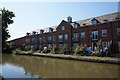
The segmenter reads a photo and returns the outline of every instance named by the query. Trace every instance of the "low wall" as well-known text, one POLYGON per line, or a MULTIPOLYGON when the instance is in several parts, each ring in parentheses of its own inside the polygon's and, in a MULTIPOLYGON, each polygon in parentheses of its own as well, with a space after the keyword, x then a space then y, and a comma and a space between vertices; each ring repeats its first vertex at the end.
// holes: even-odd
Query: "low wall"
POLYGON ((120 64, 120 59, 119 58, 107 57, 101 57, 87 56, 82 56, 78 57, 80 56, 76 57, 71 55, 58 55, 44 54, 39 53, 35 53, 33 54, 15 54, 18 55, 24 55, 35 56, 46 57, 55 58, 62 59, 73 60, 84 61, 91 62, 104 63, 116 64, 120 64))

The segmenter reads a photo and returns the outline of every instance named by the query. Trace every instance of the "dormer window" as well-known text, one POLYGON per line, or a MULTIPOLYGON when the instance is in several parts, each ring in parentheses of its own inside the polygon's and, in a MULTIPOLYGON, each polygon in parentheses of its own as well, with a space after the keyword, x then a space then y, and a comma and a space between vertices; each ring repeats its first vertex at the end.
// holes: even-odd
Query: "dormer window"
POLYGON ((78 28, 78 24, 76 22, 74 25, 74 28, 78 28))
POLYGON ((33 30, 32 35, 35 35, 36 32, 34 31, 33 30))
POLYGON ((105 18, 104 22, 108 22, 107 18, 106 20, 105 18))
POLYGON ((65 28, 66 27, 62 26, 62 30, 65 30, 65 28))
POLYGON ((54 30, 51 28, 49 28, 49 32, 52 32, 54 30))
POLYGON ((40 30, 40 34, 41 34, 45 31, 42 30, 40 30))
POLYGON ((119 20, 119 17, 116 17, 115 20, 119 20))
POLYGON ((87 25, 85 24, 84 22, 83 26, 87 25))
POLYGON ((26 36, 30 36, 30 33, 26 33, 26 36))
POLYGON ((93 25, 97 24, 99 22, 95 19, 93 19, 92 22, 93 25))

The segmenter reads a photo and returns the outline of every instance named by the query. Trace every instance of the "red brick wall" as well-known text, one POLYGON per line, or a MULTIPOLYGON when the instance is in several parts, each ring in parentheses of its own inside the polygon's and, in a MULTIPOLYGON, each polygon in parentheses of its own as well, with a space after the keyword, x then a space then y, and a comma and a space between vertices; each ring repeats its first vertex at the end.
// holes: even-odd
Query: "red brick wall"
MULTIPOLYGON (((38 46, 36 47, 39 47, 39 38, 41 37, 43 38, 45 35, 46 39, 44 43, 42 39, 42 44, 42 45, 46 45, 44 46, 48 47, 48 37, 51 36, 52 36, 52 43, 49 44, 56 44, 57 48, 60 43, 58 42, 59 36, 59 35, 63 35, 63 40, 62 44, 68 43, 66 44, 68 44, 68 48, 71 48, 73 46, 74 42, 73 43, 72 38, 74 33, 79 33, 79 41, 78 43, 80 44, 84 42, 85 43, 90 47, 91 46, 92 48, 92 43, 94 42, 98 42, 98 40, 100 40, 103 42, 103 41, 107 41, 108 42, 112 40, 113 41, 113 45, 116 46, 116 50, 118 51, 118 41, 120 41, 120 36, 117 35, 117 30, 118 26, 120 29, 120 22, 118 21, 105 23, 103 24, 92 25, 83 27, 73 28, 70 24, 63 20, 58 26, 57 29, 57 31, 53 32, 40 34, 36 35, 23 37, 18 39, 13 40, 13 41, 17 47, 24 47, 22 46, 25 42, 25 39, 29 38, 30 40, 31 41, 33 37, 34 38, 37 38, 37 42, 34 44, 38 46), (92 33, 92 31, 98 31, 98 39, 97 41, 92 41, 92 38, 90 37, 92 33), (106 37, 102 37, 102 31, 103 29, 107 29, 107 35, 106 37), (83 39, 81 39, 81 32, 85 32, 85 38, 83 39), (64 35, 67 34, 68 34, 68 40, 64 40, 64 35), (53 41, 53 36, 55 35, 56 37, 56 41, 53 41), (62 30, 62 26, 65 26, 65 30, 62 30)), ((31 42, 28 45, 31 46, 31 42)))

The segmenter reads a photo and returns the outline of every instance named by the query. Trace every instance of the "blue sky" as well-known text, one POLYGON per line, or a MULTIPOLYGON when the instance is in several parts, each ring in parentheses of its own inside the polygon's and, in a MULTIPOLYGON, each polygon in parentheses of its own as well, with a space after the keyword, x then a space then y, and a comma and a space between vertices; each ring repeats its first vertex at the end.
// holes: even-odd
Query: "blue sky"
POLYGON ((34 30, 43 28, 53 26, 59 25, 59 23, 63 20, 67 20, 67 16, 72 16, 74 22, 75 21, 76 21, 89 18, 103 15, 116 12, 118 11, 118 3, 116 2, 5 2, 1 4, 1 5, 7 9, 14 12, 16 16, 16 17, 12 19, 14 19, 14 23, 11 25, 9 25, 9 30, 11 37, 9 40, 10 40, 21 37, 26 35, 26 32, 32 31, 34 30))

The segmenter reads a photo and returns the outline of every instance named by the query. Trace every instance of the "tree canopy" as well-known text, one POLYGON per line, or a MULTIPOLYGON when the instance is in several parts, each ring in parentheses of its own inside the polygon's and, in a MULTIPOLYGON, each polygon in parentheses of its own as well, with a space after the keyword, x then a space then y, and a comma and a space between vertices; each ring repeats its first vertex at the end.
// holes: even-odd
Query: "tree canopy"
POLYGON ((9 30, 8 29, 8 25, 12 24, 14 21, 11 19, 16 16, 15 15, 12 11, 7 10, 4 8, 1 10, 2 14, 2 51, 4 52, 7 48, 8 47, 7 44, 6 40, 9 38, 10 38, 9 30))

